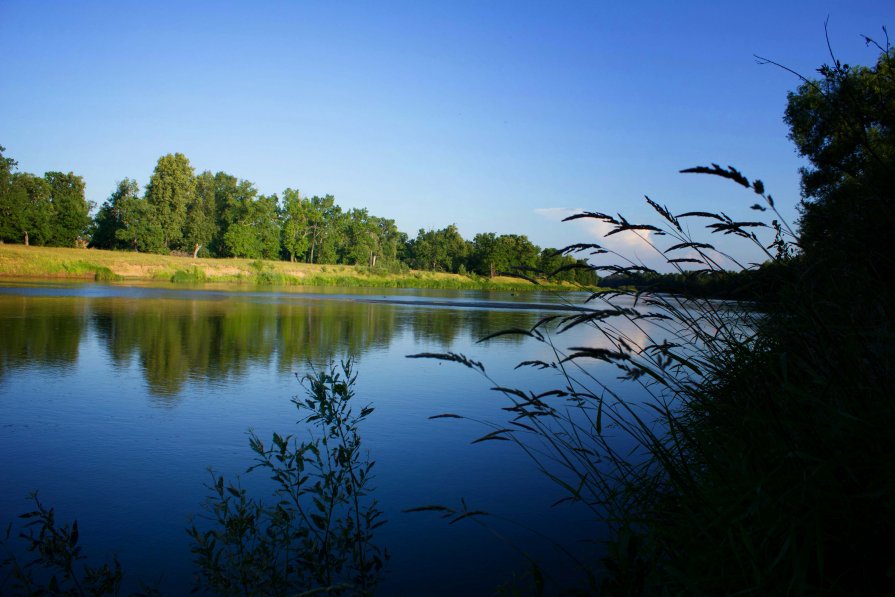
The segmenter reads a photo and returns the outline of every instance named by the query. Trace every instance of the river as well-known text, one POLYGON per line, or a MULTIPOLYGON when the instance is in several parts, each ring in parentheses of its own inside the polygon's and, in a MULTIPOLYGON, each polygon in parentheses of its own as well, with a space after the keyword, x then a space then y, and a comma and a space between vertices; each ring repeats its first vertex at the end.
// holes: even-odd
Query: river
MULTIPOLYGON (((429 418, 448 411, 482 421, 505 421, 507 402, 480 373, 455 363, 405 357, 413 353, 453 351, 481 361, 492 378, 504 385, 536 389, 563 385, 556 372, 514 367, 522 360, 553 358, 548 347, 523 336, 502 336, 481 344, 476 340, 501 329, 530 327, 540 318, 581 303, 584 294, 387 290, 314 291, 50 282, 0 284, 0 518, 4 525, 30 506, 26 496, 33 490, 65 520, 77 519, 87 556, 101 559, 117 553, 123 566, 127 590, 142 581, 175 595, 192 588, 193 565, 185 530, 208 493, 209 467, 229 477, 243 472, 253 462, 246 433, 302 433, 291 397, 304 393, 295 376, 350 356, 358 374, 357 401, 375 407, 362 430, 363 445, 375 462, 375 495, 387 521, 375 538, 391 555, 379 592, 386 595, 485 594, 528 570, 525 553, 561 582, 575 577, 575 567, 554 542, 594 564, 606 532, 588 510, 569 504, 550 506, 566 494, 510 442, 470 442, 490 430, 471 420, 429 418), (460 500, 489 513, 485 527, 470 519, 453 525, 431 513, 405 513, 405 509, 431 504, 459 506, 460 500)), ((581 326, 557 337, 559 346, 598 345, 594 330, 581 326)), ((588 371, 614 382, 616 374, 595 361, 588 371)))

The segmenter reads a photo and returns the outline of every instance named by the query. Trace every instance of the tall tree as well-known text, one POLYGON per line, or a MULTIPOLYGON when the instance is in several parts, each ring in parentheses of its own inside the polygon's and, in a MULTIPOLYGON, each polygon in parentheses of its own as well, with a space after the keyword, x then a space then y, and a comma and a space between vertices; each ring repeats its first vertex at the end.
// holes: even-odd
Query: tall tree
POLYGON ((278 203, 280 203, 276 194, 267 196, 261 195, 253 205, 252 218, 261 249, 261 256, 265 259, 273 260, 279 258, 281 249, 280 240, 281 235, 278 203))
POLYGON ((184 154, 176 153, 162 156, 158 161, 146 191, 146 200, 156 213, 156 219, 162 230, 164 247, 168 249, 183 248, 182 244, 188 208, 195 201, 196 183, 193 169, 184 154))
POLYGON ((126 178, 117 184, 116 189, 99 209, 94 220, 95 224, 91 240, 91 246, 104 249, 131 248, 127 242, 120 239, 117 232, 125 227, 124 215, 122 209, 122 202, 130 198, 137 198, 139 194, 139 188, 136 181, 126 178))
POLYGON ((480 275, 486 275, 492 277, 496 276, 498 270, 497 255, 497 237, 496 233, 491 232, 487 233, 479 233, 474 237, 471 250, 470 263, 470 270, 480 275))
POLYGON ((234 234, 230 234, 230 242, 227 241, 227 235, 233 225, 245 218, 250 203, 255 199, 257 192, 251 182, 246 180, 239 180, 235 177, 224 172, 217 172, 214 177, 214 190, 217 219, 217 226, 216 237, 212 240, 213 252, 219 257, 231 257, 236 256, 232 251, 234 238, 234 234))
POLYGON ((410 251, 413 264, 416 268, 436 271, 457 272, 461 264, 465 266, 468 250, 466 242, 459 233, 455 223, 441 230, 427 230, 420 229, 416 238, 410 245, 410 251))
POLYGON ((233 223, 229 226, 224 236, 224 243, 227 253, 235 257, 277 259, 280 252, 280 234, 277 204, 278 200, 275 194, 270 196, 261 196, 257 200, 244 202, 239 205, 240 212, 233 223))
POLYGON ((203 248, 210 252, 209 246, 218 233, 218 220, 215 193, 215 177, 210 171, 205 171, 196 178, 196 191, 191 202, 187 208, 187 218, 184 230, 184 242, 186 247, 191 247, 194 259, 199 252, 203 248))
POLYGON ((125 186, 122 195, 116 203, 118 207, 121 226, 115 233, 117 240, 124 245, 134 251, 160 253, 166 250, 164 243, 164 235, 161 224, 157 220, 157 211, 150 205, 146 199, 138 196, 136 183, 130 181, 132 185, 125 186))
POLYGON ((309 233, 308 263, 333 263, 337 261, 337 253, 335 247, 341 221, 342 212, 340 207, 335 204, 335 198, 331 195, 320 197, 315 195, 306 201, 307 218, 309 233))
POLYGON ((53 233, 52 222, 56 219, 50 199, 51 188, 48 182, 44 179, 28 173, 15 173, 12 178, 12 203, 14 207, 11 220, 19 227, 19 238, 26 246, 32 244, 42 245, 51 242, 53 233))
POLYGON ((4 156, 5 147, 0 146, 0 239, 13 241, 18 240, 18 226, 14 225, 12 218, 15 213, 15 208, 14 199, 12 195, 12 175, 18 163, 13 159, 4 156))
POLYGON ((288 188, 283 193, 283 202, 281 215, 282 247, 289 257, 290 261, 295 262, 297 257, 302 257, 307 254, 310 244, 310 232, 307 203, 301 198, 299 190, 288 188))
POLYGON ((874 67, 852 67, 835 62, 819 69, 822 79, 804 83, 796 92, 789 95, 785 118, 799 153, 808 159, 809 165, 802 169, 802 190, 804 199, 801 206, 800 239, 802 258, 815 284, 815 293, 826 297, 826 305, 855 305, 850 314, 856 318, 850 325, 867 325, 857 321, 876 312, 895 313, 891 281, 895 276, 895 256, 890 241, 895 222, 895 69, 895 49, 883 48, 874 67))
POLYGON ((50 244, 58 246, 71 247, 75 246, 78 240, 83 238, 91 221, 89 214, 90 207, 85 198, 85 184, 82 178, 72 173, 52 172, 47 172, 44 177, 49 186, 51 203, 53 208, 53 214, 50 233, 50 244))
POLYGON ((403 245, 406 241, 406 234, 400 233, 394 220, 372 216, 373 232, 377 240, 377 244, 371 257, 370 267, 376 266, 379 259, 388 264, 397 262, 399 257, 399 246, 403 249, 403 245))
POLYGON ((361 264, 373 267, 380 251, 380 245, 379 232, 375 217, 371 217, 366 209, 352 209, 347 212, 344 230, 343 249, 341 261, 350 264, 361 264))
POLYGON ((492 277, 502 272, 511 272, 517 267, 533 268, 537 267, 540 259, 540 249, 535 245, 524 235, 497 235, 493 233, 483 233, 475 236, 471 247, 470 266, 473 271, 482 275, 488 275, 492 277))

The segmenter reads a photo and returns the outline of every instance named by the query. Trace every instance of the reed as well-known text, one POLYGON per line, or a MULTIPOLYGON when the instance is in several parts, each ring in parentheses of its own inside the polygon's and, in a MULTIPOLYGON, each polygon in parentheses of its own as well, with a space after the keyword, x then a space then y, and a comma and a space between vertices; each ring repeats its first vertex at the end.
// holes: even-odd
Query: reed
MULTIPOLYGON (((530 329, 505 330, 491 335, 520 334, 546 345, 555 358, 519 362, 561 376, 562 385, 539 394, 499 383, 488 375, 483 364, 453 353, 410 355, 455 362, 480 372, 509 402, 510 421, 480 421, 489 431, 475 441, 513 440, 572 500, 584 504, 614 531, 607 557, 587 570, 606 594, 882 594, 892 592, 894 570, 886 540, 895 530, 895 407, 891 390, 895 372, 895 293, 891 284, 895 263, 889 235, 895 227, 892 192, 895 182, 892 93, 895 89, 895 49, 866 40, 881 51, 874 68, 851 67, 836 60, 820 69, 820 82, 802 77, 802 87, 790 96, 786 119, 798 148, 811 164, 802 171, 804 199, 798 231, 785 222, 761 180, 751 180, 733 167, 703 166, 682 171, 724 178, 755 194, 757 220, 735 221, 722 212, 703 211, 677 214, 647 197, 659 220, 641 225, 596 211, 577 214, 567 219, 593 219, 608 225, 609 234, 636 234, 683 277, 731 278, 721 264, 733 259, 690 233, 690 222, 702 220, 709 234, 732 236, 757 247, 767 258, 757 275, 738 276, 752 302, 732 306, 680 285, 681 295, 625 287, 591 293, 588 311, 540 320, 530 329), (622 379, 637 385, 646 400, 631 401, 580 365, 590 359, 611 365, 622 379), (561 347, 562 332, 581 326, 593 327, 601 340, 596 345, 561 347)), ((595 269, 624 278, 655 279, 659 274, 597 243, 574 244, 561 251, 615 257, 615 263, 595 269)), ((440 418, 462 418, 462 413, 443 413, 440 418)))
MULTIPOLYGON (((479 421, 488 431, 475 441, 511 440, 530 455, 542 472, 557 482, 569 500, 585 504, 594 516, 611 526, 613 538, 605 561, 587 566, 586 578, 608 594, 677 593, 687 594, 856 592, 875 595, 891 585, 889 552, 872 548, 895 527, 895 437, 891 432, 895 411, 891 395, 893 349, 891 321, 883 315, 892 306, 891 295, 877 294, 870 304, 848 295, 849 304, 829 303, 832 293, 822 293, 798 248, 799 238, 779 219, 769 222, 735 222, 722 213, 704 212, 674 215, 666 207, 647 199, 661 218, 658 224, 637 225, 596 211, 577 216, 609 223, 610 233, 635 233, 682 273, 684 264, 700 266, 700 277, 727 276, 715 247, 690 235, 685 219, 704 219, 710 233, 731 233, 762 248, 767 257, 757 302, 739 306, 700 296, 661 294, 622 288, 591 293, 587 311, 541 319, 532 328, 500 331, 482 340, 509 334, 523 335, 547 346, 555 359, 523 361, 518 365, 561 374, 562 384, 539 394, 492 379, 482 364, 455 353, 410 355, 451 361, 479 371, 508 402, 508 421, 479 421), (629 401, 607 380, 592 376, 581 364, 589 359, 612 364, 621 378, 638 386, 646 400, 629 401), (586 325, 600 332, 600 345, 562 347, 562 332, 586 325), (684 249, 697 256, 682 260, 674 256, 684 249), (771 231, 771 246, 755 230, 771 231), (868 325, 867 311, 874 313, 875 326, 868 325), (671 239, 661 246, 654 239, 671 239)), ((750 181, 735 169, 714 167, 687 170, 731 179, 761 196, 770 209, 773 203, 760 181, 750 181)), ((652 273, 641 265, 626 260, 600 269, 623 274, 652 273)), ((564 250, 606 254, 605 247, 574 245, 564 250)), ((462 413, 445 413, 437 417, 463 418, 462 413)), ((825 271, 824 280, 835 279, 837 273, 825 271)))

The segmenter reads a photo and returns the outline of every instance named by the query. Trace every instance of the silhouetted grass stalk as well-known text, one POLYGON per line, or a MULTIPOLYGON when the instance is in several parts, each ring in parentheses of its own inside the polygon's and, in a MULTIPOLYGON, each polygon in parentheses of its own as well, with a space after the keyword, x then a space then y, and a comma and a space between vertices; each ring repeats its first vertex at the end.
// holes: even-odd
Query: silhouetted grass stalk
MULTIPOLYGON (((799 467, 813 462, 823 468, 825 449, 809 452, 808 445, 846 439, 840 427, 855 427, 855 412, 832 410, 823 394, 813 395, 815 381, 786 377, 801 368, 821 365, 829 358, 780 352, 780 342, 818 352, 827 348, 785 328, 806 323, 834 328, 835 322, 815 321, 809 297, 799 291, 799 275, 790 275, 788 286, 759 305, 737 305, 709 299, 626 290, 600 291, 590 294, 586 312, 542 318, 531 328, 500 331, 482 340, 508 334, 523 335, 550 347, 554 359, 522 361, 519 365, 559 373, 564 385, 539 394, 498 384, 479 362, 454 353, 426 353, 410 356, 452 361, 479 371, 508 401, 509 422, 478 421, 490 430, 476 441, 511 440, 527 453, 543 473, 564 489, 565 499, 581 503, 612 527, 614 539, 601 572, 603 590, 628 594, 657 590, 694 593, 842 590, 859 580, 868 588, 880 580, 853 574, 852 561, 825 561, 825 557, 854 555, 836 544, 850 536, 830 521, 832 504, 847 503, 847 493, 832 497, 809 476, 799 479, 799 467), (621 379, 640 385, 643 400, 629 401, 581 364, 588 359, 614 365, 621 379), (598 345, 558 347, 562 333, 585 324, 602 337, 598 345)), ((608 234, 635 233, 678 271, 695 264, 703 276, 724 275, 723 260, 733 258, 691 237, 682 219, 704 218, 711 233, 737 236, 761 248, 768 259, 762 271, 796 270, 797 237, 783 220, 737 222, 722 213, 694 212, 677 215, 647 198, 665 226, 639 225, 595 211, 575 215, 567 219, 591 218, 611 225, 608 234), (764 228, 774 234, 770 244, 755 232, 764 228), (677 258, 675 252, 686 249, 695 257, 677 258), (670 238, 670 246, 660 247, 659 238, 670 238)), ((750 181, 737 170, 715 166, 684 171, 721 176, 752 190, 777 213, 760 180, 750 181)), ((624 260, 621 265, 593 266, 600 271, 654 273, 643 265, 624 260)), ((602 255, 613 253, 596 244, 578 244, 562 250, 602 255)), ((840 444, 854 459, 872 457, 852 444, 840 444)), ((466 418, 460 413, 443 413, 435 418, 466 418)), ((885 420, 892 420, 890 405, 885 420)))

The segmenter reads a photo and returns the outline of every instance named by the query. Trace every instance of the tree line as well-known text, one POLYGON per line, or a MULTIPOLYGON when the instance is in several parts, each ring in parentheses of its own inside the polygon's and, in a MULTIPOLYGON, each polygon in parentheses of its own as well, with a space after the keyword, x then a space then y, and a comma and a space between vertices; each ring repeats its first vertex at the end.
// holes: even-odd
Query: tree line
POLYGON ((419 230, 414 239, 398 229, 394 220, 373 215, 365 208, 342 209, 331 195, 305 197, 291 187, 279 194, 260 195, 253 183, 227 173, 206 171, 196 174, 187 157, 179 153, 161 156, 143 192, 136 181, 125 177, 91 218, 94 205, 86 200, 84 179, 72 173, 48 172, 43 177, 16 171, 17 161, 4 156, 0 146, 0 242, 69 247, 78 246, 165 254, 173 252, 205 257, 234 257, 311 263, 360 265, 390 271, 401 271, 409 268, 493 277, 506 272, 557 272, 553 279, 594 285, 597 279, 584 260, 578 260, 549 248, 541 249, 523 235, 477 234, 471 241, 463 238, 454 224, 439 230, 419 230))

